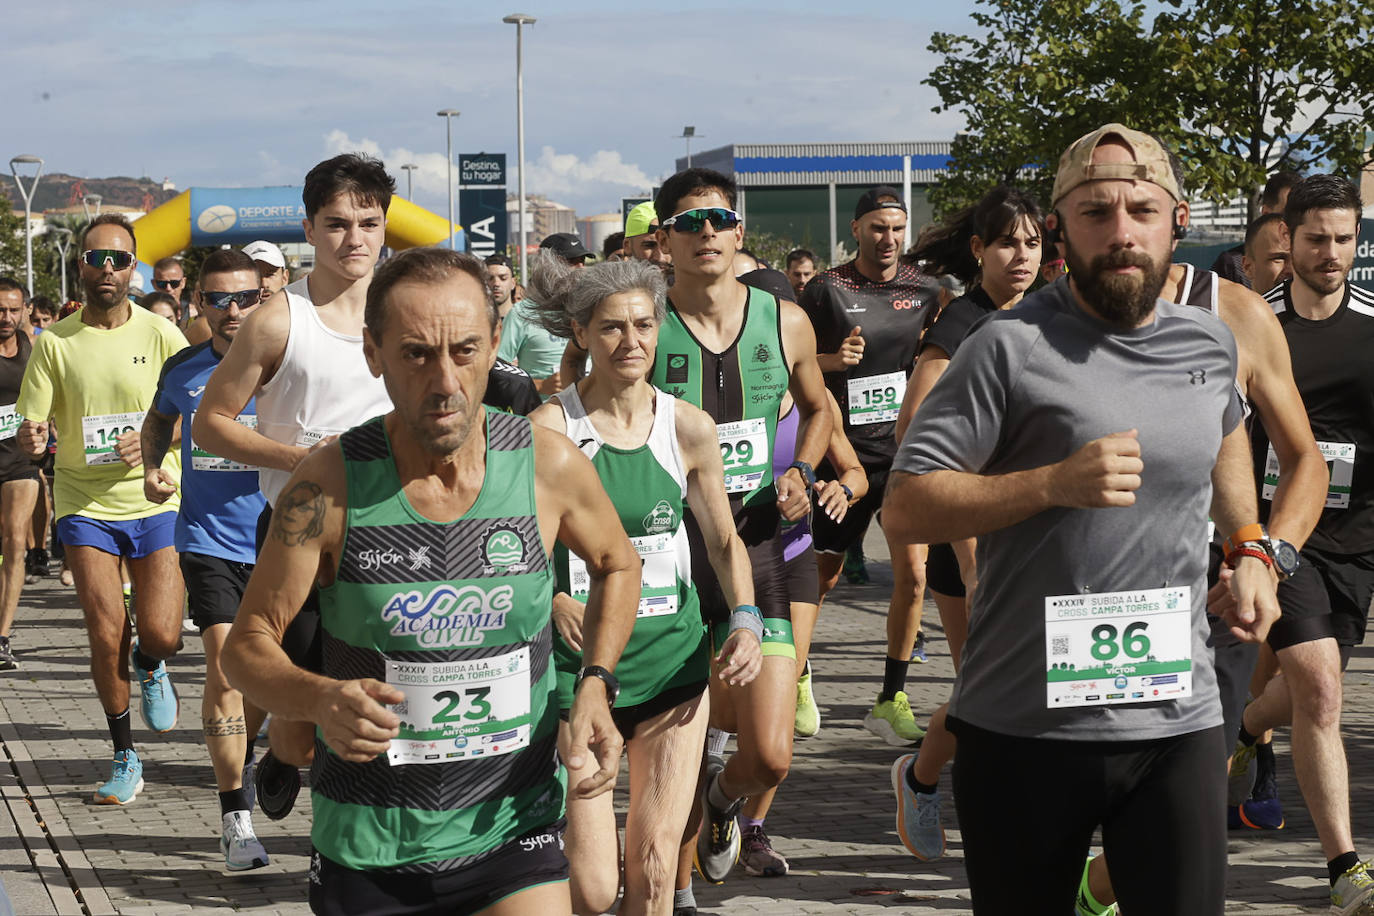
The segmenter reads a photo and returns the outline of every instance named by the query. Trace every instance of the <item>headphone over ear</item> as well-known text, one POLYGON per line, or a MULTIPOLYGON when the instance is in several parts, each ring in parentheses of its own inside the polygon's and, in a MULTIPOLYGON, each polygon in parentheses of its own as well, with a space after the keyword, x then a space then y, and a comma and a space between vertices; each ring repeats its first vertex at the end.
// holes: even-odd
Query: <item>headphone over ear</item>
POLYGON ((1057 209, 1050 212, 1054 219, 1055 226, 1050 226, 1048 218, 1046 221, 1046 232, 1044 242, 1046 246, 1054 246, 1062 240, 1060 225, 1062 225, 1062 218, 1057 209))
POLYGON ((1176 220, 1173 227, 1173 238, 1176 240, 1182 240, 1186 238, 1188 234, 1188 226, 1180 220, 1176 220))

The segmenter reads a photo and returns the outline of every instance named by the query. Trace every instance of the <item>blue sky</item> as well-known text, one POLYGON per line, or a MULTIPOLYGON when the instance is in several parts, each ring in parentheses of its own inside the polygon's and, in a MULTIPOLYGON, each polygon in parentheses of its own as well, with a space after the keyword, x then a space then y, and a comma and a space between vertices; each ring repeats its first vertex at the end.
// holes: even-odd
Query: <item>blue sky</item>
POLYGON ((445 206, 444 123, 434 112, 447 106, 463 111, 454 124, 454 152, 515 152, 514 27, 500 21, 505 12, 528 12, 539 20, 525 31, 527 189, 569 204, 583 215, 617 208, 620 196, 646 190, 682 153, 681 128, 692 123, 703 136, 694 151, 734 142, 870 141, 949 138, 963 123, 957 113, 931 114, 936 96, 920 82, 936 62, 925 48, 934 30, 969 31, 972 0, 877 5, 823 2, 742 2, 688 11, 677 5, 590 0, 501 4, 413 0, 391 3, 132 0, 116 7, 63 0, 17 5, 8 11, 2 157, 31 152, 46 158, 45 169, 87 176, 168 176, 180 187, 297 184, 312 164, 342 150, 364 149, 382 156, 405 187, 400 163, 416 162, 415 200, 439 212, 445 206))

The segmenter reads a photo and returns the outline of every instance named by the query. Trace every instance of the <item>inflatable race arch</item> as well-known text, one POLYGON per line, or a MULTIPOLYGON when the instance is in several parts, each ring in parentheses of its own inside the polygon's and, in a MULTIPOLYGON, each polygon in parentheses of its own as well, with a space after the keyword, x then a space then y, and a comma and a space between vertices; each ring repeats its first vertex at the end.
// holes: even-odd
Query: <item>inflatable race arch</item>
MULTIPOLYGON (((297 243, 306 241, 302 225, 305 215, 301 187, 282 186, 258 188, 190 188, 133 222, 141 271, 147 279, 151 277, 151 264, 164 257, 175 254, 189 246, 243 245, 258 239, 279 243, 297 243)), ((394 194, 387 213, 386 245, 394 249, 427 246, 445 242, 449 221, 394 194)), ((454 224, 455 246, 462 250, 464 243, 463 229, 454 224)))

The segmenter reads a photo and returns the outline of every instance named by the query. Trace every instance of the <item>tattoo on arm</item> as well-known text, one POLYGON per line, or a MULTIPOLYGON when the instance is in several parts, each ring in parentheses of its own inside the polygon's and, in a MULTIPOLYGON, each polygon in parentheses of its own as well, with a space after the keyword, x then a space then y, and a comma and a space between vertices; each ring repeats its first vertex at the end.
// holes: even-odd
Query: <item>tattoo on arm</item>
POLYGON ((204 735, 208 737, 224 737, 242 735, 247 734, 243 716, 203 720, 204 735))
POLYGON ((322 534, 325 508, 322 490, 317 484, 309 481, 300 481, 280 496, 272 515, 271 536, 290 546, 301 546, 307 541, 322 534))
POLYGON ((168 417, 154 410, 149 410, 146 416, 145 427, 141 444, 141 449, 145 458, 145 467, 157 467, 170 449, 177 421, 177 417, 168 417))

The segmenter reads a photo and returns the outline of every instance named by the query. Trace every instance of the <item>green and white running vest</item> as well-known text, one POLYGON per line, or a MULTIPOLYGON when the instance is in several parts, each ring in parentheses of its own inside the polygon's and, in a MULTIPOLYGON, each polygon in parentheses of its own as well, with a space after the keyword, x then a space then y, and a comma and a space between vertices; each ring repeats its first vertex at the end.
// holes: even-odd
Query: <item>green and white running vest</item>
POLYGON ((317 739, 311 778, 314 815, 312 842, 324 856, 352 869, 431 873, 473 866, 497 848, 563 816, 566 777, 556 758, 557 717, 550 620, 553 572, 541 542, 535 506, 534 448, 530 423, 525 418, 486 409, 486 477, 474 505, 461 519, 443 525, 421 516, 404 495, 382 417, 342 434, 347 484, 347 529, 335 583, 320 590, 324 675, 335 679, 377 678, 402 689, 407 699, 393 708, 403 723, 388 752, 363 765, 344 761, 317 739))
MULTIPOLYGON (((621 449, 605 443, 589 420, 575 385, 557 394, 565 415, 568 436, 591 460, 642 562, 642 589, 634 629, 614 671, 622 687, 615 707, 630 707, 650 700, 666 690, 705 681, 709 674, 708 645, 695 588, 691 584, 690 550, 683 522, 687 483, 679 449, 675 424, 676 398, 662 391, 655 391, 655 417, 647 442, 636 449, 621 449)), ((558 542, 554 548, 558 589, 585 603, 591 583, 584 563, 558 542)), ((575 652, 555 633, 554 649, 560 707, 571 708, 576 671, 581 667, 581 653, 575 652)))
POLYGON ((771 293, 749 287, 740 335, 724 353, 713 353, 696 339, 671 303, 661 328, 650 381, 657 387, 706 411, 716 421, 724 465, 727 492, 736 506, 770 503, 775 499, 771 457, 780 407, 789 383, 789 373, 783 353, 778 300, 771 293))

